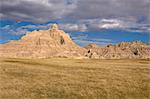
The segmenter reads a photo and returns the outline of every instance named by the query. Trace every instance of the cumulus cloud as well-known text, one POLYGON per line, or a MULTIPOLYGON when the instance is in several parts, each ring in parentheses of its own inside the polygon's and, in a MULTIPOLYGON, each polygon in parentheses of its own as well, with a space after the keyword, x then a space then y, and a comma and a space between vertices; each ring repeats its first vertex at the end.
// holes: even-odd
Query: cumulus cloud
MULTIPOLYGON (((31 24, 23 26, 20 26, 18 27, 14 25, 7 25, 3 27, 0 27, 1 34, 2 33, 6 33, 16 35, 22 35, 27 33, 28 32, 35 30, 46 30, 50 28, 53 23, 50 23, 46 24, 39 24, 37 25, 31 24)), ((87 31, 87 26, 86 28, 85 24, 80 24, 66 23, 60 23, 59 25, 60 29, 64 30, 66 32, 83 32, 87 31)))
POLYGON ((109 20, 107 19, 103 19, 102 21, 101 19, 101 24, 98 26, 101 28, 107 28, 105 29, 114 28, 122 28, 126 25, 121 21, 119 20, 115 20, 111 19, 109 20))
POLYGON ((27 33, 28 31, 29 33, 28 29, 21 27, 15 27, 10 25, 6 25, 6 26, 0 28, 1 34, 5 33, 13 35, 23 35, 27 33))
POLYGON ((105 18, 116 18, 120 17, 129 18, 131 17, 137 20, 138 21, 146 21, 146 22, 150 21, 150 10, 149 12, 150 6, 150 1, 148 0, 12 0, 0 0, 1 4, 1 8, 0 12, 1 17, 6 18, 10 18, 23 20, 36 21, 41 21, 56 20, 60 19, 64 20, 68 19, 72 20, 73 19, 79 20, 82 19, 86 19, 105 18))
MULTIPOLYGON (((85 32, 87 30, 87 26, 86 28, 85 24, 81 24, 69 23, 60 23, 58 24, 60 28, 61 29, 67 32, 85 32)), ((31 29, 40 30, 38 29, 43 30, 45 30, 50 28, 53 23, 47 23, 49 24, 45 24, 41 25, 42 24, 36 25, 30 25, 22 26, 19 28, 26 29, 31 29)))
MULTIPOLYGON (((92 32, 101 31, 101 29, 122 29, 127 31, 140 32, 146 32, 150 33, 150 24, 137 24, 130 20, 126 20, 126 22, 124 19, 124 21, 116 19, 91 19, 87 20, 78 21, 75 23, 60 23, 58 24, 60 28, 61 29, 65 31, 66 32, 72 33, 73 32, 92 32)), ((46 30, 50 28, 50 26, 54 23, 49 23, 45 24, 30 24, 17 27, 19 26, 17 24, 7 25, 3 27, 0 27, 1 34, 2 33, 4 33, 16 35, 23 35, 30 31, 37 30, 46 30)))
POLYGON ((66 23, 64 24, 59 24, 60 28, 68 32, 70 32, 75 31, 73 32, 77 31, 75 32, 79 31, 77 32, 83 32, 87 31, 87 28, 85 24, 76 24, 70 23, 66 23))
POLYGON ((102 29, 121 29, 131 31, 135 31, 136 29, 136 32, 148 32, 149 34, 150 30, 149 32, 150 24, 148 23, 137 23, 135 19, 131 18, 125 19, 127 18, 118 18, 102 19, 99 18, 95 19, 87 19, 79 20, 81 21, 77 23, 83 24, 87 27, 87 31, 100 31, 102 29))
MULTIPOLYGON (((59 21, 59 20, 63 21, 63 23, 59 23, 61 28, 68 32, 77 31, 85 32, 86 31, 97 31, 101 29, 109 29, 118 28, 130 30, 143 31, 150 32, 149 26, 150 20, 150 0, 12 0, 0 0, 0 18, 3 19, 12 19, 22 21, 28 21, 41 23, 51 21, 59 21)), ((46 26, 40 25, 33 26, 33 25, 28 26, 28 28, 42 29, 46 29, 51 24, 46 24, 46 26)), ((27 28, 27 25, 26 27, 23 28, 27 28)))
POLYGON ((13 0, 13 3, 12 0, 0 0, 1 4, 0 7, 1 7, 0 11, 1 15, 2 18, 6 18, 20 20, 31 21, 42 22, 52 20, 60 19, 62 18, 73 11, 76 7, 77 6, 73 3, 68 4, 66 0, 13 0))
POLYGON ((150 1, 148 0, 79 0, 77 4, 77 7, 74 13, 71 13, 69 16, 76 19, 85 19, 102 18, 114 18, 123 17, 127 18, 132 17, 138 20, 139 20, 143 17, 145 17, 145 21, 147 21, 148 20, 150 16, 149 17, 150 1))

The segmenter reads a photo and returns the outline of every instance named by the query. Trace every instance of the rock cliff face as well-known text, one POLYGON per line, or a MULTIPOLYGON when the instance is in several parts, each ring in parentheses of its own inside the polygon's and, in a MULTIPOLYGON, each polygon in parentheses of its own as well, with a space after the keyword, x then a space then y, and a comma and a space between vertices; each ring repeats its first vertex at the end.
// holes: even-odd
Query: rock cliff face
POLYGON ((90 58, 103 59, 127 59, 125 58, 132 59, 149 59, 150 57, 150 44, 145 44, 141 42, 124 42, 120 43, 116 45, 107 45, 107 47, 100 47, 94 44, 91 44, 85 47, 88 51, 86 55, 86 56, 90 58))
POLYGON ((53 24, 49 30, 44 30, 34 31, 30 33, 28 33, 19 40, 17 41, 11 41, 6 44, 1 44, 0 47, 0 56, 3 57, 17 57, 34 58, 40 58, 57 57, 65 57, 78 56, 83 56, 85 49, 80 47, 74 43, 71 39, 68 34, 61 30, 59 30, 59 28, 55 23, 54 26, 53 24))

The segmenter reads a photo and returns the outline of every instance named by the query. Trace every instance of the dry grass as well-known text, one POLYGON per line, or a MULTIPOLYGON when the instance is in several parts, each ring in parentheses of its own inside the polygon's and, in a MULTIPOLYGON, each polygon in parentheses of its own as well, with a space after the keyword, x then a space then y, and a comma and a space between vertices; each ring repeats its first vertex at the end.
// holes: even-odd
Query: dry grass
POLYGON ((146 60, 97 60, 79 59, 75 59, 54 58, 50 59, 0 59, 0 98, 3 99, 150 99, 150 64, 149 66, 150 61, 146 60))

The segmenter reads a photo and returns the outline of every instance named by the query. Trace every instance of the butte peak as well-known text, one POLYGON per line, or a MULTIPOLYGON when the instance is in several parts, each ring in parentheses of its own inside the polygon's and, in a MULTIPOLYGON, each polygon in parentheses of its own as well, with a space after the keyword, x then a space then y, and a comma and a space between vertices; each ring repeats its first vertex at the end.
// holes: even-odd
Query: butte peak
POLYGON ((53 24, 50 26, 50 30, 59 30, 59 26, 57 24, 53 24))

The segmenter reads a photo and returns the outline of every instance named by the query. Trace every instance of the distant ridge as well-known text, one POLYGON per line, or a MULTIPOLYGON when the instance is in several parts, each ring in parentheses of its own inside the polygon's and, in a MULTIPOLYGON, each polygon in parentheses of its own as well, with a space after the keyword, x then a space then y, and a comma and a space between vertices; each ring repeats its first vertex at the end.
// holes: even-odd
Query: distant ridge
POLYGON ((95 44, 89 44, 89 45, 85 47, 88 51, 89 52, 85 55, 90 58, 105 59, 149 59, 150 57, 150 44, 147 44, 137 41, 133 42, 122 42, 118 44, 114 45, 110 45, 112 44, 105 46, 107 47, 100 47, 95 44))
POLYGON ((59 57, 68 57, 85 58, 104 59, 126 59, 124 58, 131 59, 149 59, 150 57, 150 44, 145 44, 141 42, 122 42, 118 44, 114 45, 107 45, 106 47, 102 47, 98 46, 95 44, 90 44, 87 46, 83 48, 79 46, 73 42, 68 34, 67 34, 62 30, 60 30, 58 25, 57 24, 53 24, 48 30, 43 30, 35 31, 28 33, 19 40, 14 40, 9 42, 5 44, 0 44, 0 57, 20 58, 40 58, 59 57))

